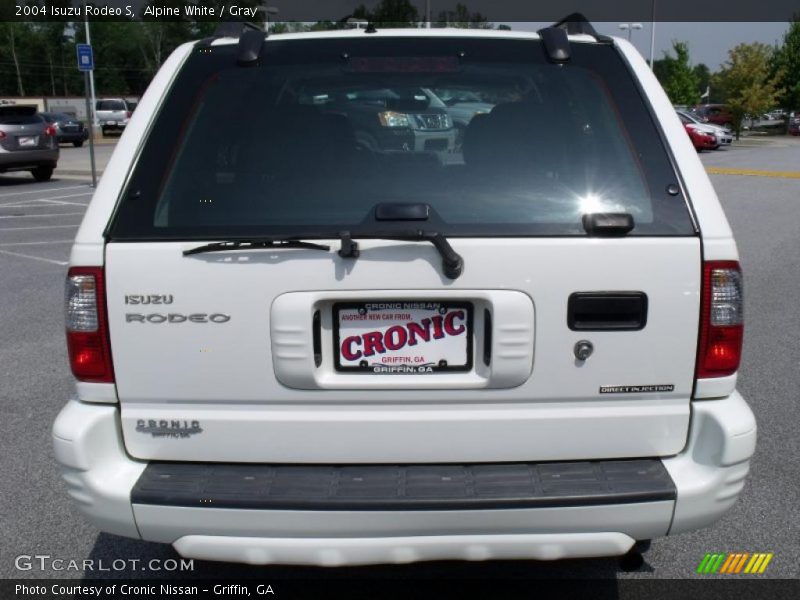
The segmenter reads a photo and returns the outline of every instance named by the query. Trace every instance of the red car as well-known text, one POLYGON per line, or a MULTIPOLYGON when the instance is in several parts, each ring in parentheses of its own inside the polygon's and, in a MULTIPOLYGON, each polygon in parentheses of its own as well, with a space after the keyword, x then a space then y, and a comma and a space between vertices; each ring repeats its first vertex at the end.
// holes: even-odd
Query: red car
POLYGON ((728 107, 722 104, 708 104, 699 106, 692 109, 697 118, 702 121, 729 128, 733 128, 734 119, 728 107))
POLYGON ((717 147, 719 143, 714 135, 712 134, 701 131, 695 126, 691 124, 685 124, 684 126, 696 150, 699 152, 705 149, 713 149, 717 147))

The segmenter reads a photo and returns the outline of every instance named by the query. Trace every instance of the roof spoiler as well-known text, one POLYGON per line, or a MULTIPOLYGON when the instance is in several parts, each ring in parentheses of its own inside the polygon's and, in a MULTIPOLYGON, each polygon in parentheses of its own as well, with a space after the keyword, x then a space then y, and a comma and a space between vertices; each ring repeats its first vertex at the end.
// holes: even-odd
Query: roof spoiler
POLYGON ((592 36, 600 43, 613 43, 612 38, 599 34, 592 25, 582 13, 576 12, 570 14, 549 27, 541 29, 537 32, 543 41, 550 62, 560 63, 567 62, 570 58, 570 46, 567 35, 583 34, 592 36))
POLYGON ((578 11, 570 14, 551 26, 555 28, 564 29, 567 34, 586 34, 594 36, 598 35, 595 29, 584 15, 578 11))
POLYGON ((247 22, 237 22, 230 21, 219 23, 212 36, 202 39, 196 44, 196 48, 208 48, 214 40, 222 38, 238 38, 237 65, 242 66, 250 66, 255 65, 259 58, 261 47, 268 34, 260 26, 247 22))

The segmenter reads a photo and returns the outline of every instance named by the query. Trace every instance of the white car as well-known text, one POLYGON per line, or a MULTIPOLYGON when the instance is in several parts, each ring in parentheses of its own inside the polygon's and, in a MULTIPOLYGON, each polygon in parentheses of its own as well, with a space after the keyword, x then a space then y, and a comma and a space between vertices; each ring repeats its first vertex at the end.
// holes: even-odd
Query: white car
MULTIPOLYGON (((184 557, 263 564, 349 565, 443 559, 551 559, 635 554, 638 542, 710 526, 732 507, 744 486, 757 436, 754 415, 736 388, 743 331, 742 278, 736 245, 714 189, 665 93, 639 53, 626 40, 597 36, 588 23, 575 34, 553 26, 537 33, 452 29, 357 30, 268 36, 256 31, 179 46, 157 73, 116 147, 75 239, 66 281, 66 340, 77 389, 53 425, 53 444, 70 496, 101 531, 173 545, 184 557), (460 151, 444 161, 423 149, 386 150, 358 147, 351 118, 312 99, 345 80, 368 90, 402 84, 431 90, 445 85, 493 98, 490 112, 472 117, 460 151)), ((396 119, 388 105, 379 118, 396 119)))
POLYGON ((733 140, 733 134, 729 129, 716 125, 710 123, 706 123, 696 118, 689 112, 678 110, 677 113, 683 123, 693 125, 697 130, 714 135, 719 145, 716 147, 723 146, 727 146, 731 144, 733 140))

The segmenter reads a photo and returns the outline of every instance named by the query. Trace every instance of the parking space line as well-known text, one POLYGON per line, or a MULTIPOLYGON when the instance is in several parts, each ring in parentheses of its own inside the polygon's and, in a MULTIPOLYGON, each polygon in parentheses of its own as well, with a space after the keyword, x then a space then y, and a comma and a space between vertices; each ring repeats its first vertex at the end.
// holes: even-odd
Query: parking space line
POLYGON ((14 200, 6 204, 0 203, 0 208, 27 205, 36 202, 49 202, 55 204, 71 204, 68 202, 62 201, 62 199, 80 197, 92 195, 94 192, 88 192, 86 193, 73 194, 57 196, 46 198, 41 198, 18 200, 14 200))
POLYGON ((800 172, 792 171, 775 171, 751 169, 726 168, 709 166, 706 169, 709 174, 715 174, 749 176, 764 177, 781 178, 800 179, 800 172))
POLYGON ((57 217, 64 216, 83 215, 83 212, 73 212, 71 213, 56 213, 33 215, 0 215, 0 219, 28 218, 36 218, 57 217))
POLYGON ((84 184, 82 185, 70 186, 66 187, 54 188, 45 189, 45 190, 40 189, 28 191, 0 194, 0 198, 22 195, 40 193, 38 194, 45 193, 56 191, 59 191, 84 188, 88 187, 88 184, 84 184))
POLYGON ((0 250, 0 254, 4 254, 33 260, 61 266, 64 266, 68 264, 68 261, 59 261, 51 259, 24 254, 5 250, 0 250))
MULTIPOLYGON (((80 206, 87 207, 88 203, 59 201, 46 204, 33 204, 26 202, 16 204, 0 205, 0 210, 7 208, 23 208, 27 209, 46 208, 54 208, 62 205, 65 206, 80 206)), ((30 201, 31 202, 46 202, 40 200, 30 201)))
POLYGON ((44 245, 61 244, 68 243, 72 244, 74 240, 70 239, 71 240, 49 240, 45 241, 23 242, 16 242, 0 243, 0 246, 4 247, 9 246, 21 246, 44 245))
POLYGON ((40 230, 52 229, 71 228, 77 228, 81 225, 77 224, 72 225, 37 226, 27 227, 20 227, 0 228, 0 231, 17 231, 40 230))
POLYGON ((30 200, 12 204, 0 204, 0 209, 7 208, 36 208, 60 206, 88 206, 88 203, 64 201, 46 200, 37 199, 35 200, 30 200), (39 204, 33 204, 35 203, 41 203, 39 204))

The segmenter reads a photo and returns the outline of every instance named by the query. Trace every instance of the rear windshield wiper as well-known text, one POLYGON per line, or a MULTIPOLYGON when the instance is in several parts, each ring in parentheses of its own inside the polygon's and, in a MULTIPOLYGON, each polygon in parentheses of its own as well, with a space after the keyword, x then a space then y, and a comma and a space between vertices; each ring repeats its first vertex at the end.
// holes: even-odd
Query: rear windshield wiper
POLYGON ((243 249, 291 248, 302 248, 329 251, 331 246, 303 241, 295 239, 277 239, 257 239, 214 242, 190 249, 183 252, 184 256, 210 252, 219 252, 243 249))
POLYGON ((460 254, 456 252, 442 233, 435 231, 427 231, 417 230, 415 231, 380 232, 361 232, 353 234, 347 231, 340 233, 341 246, 338 254, 344 258, 357 258, 359 254, 358 244, 353 239, 360 238, 428 242, 432 243, 441 256, 444 274, 450 279, 457 279, 463 273, 464 261, 460 254))

